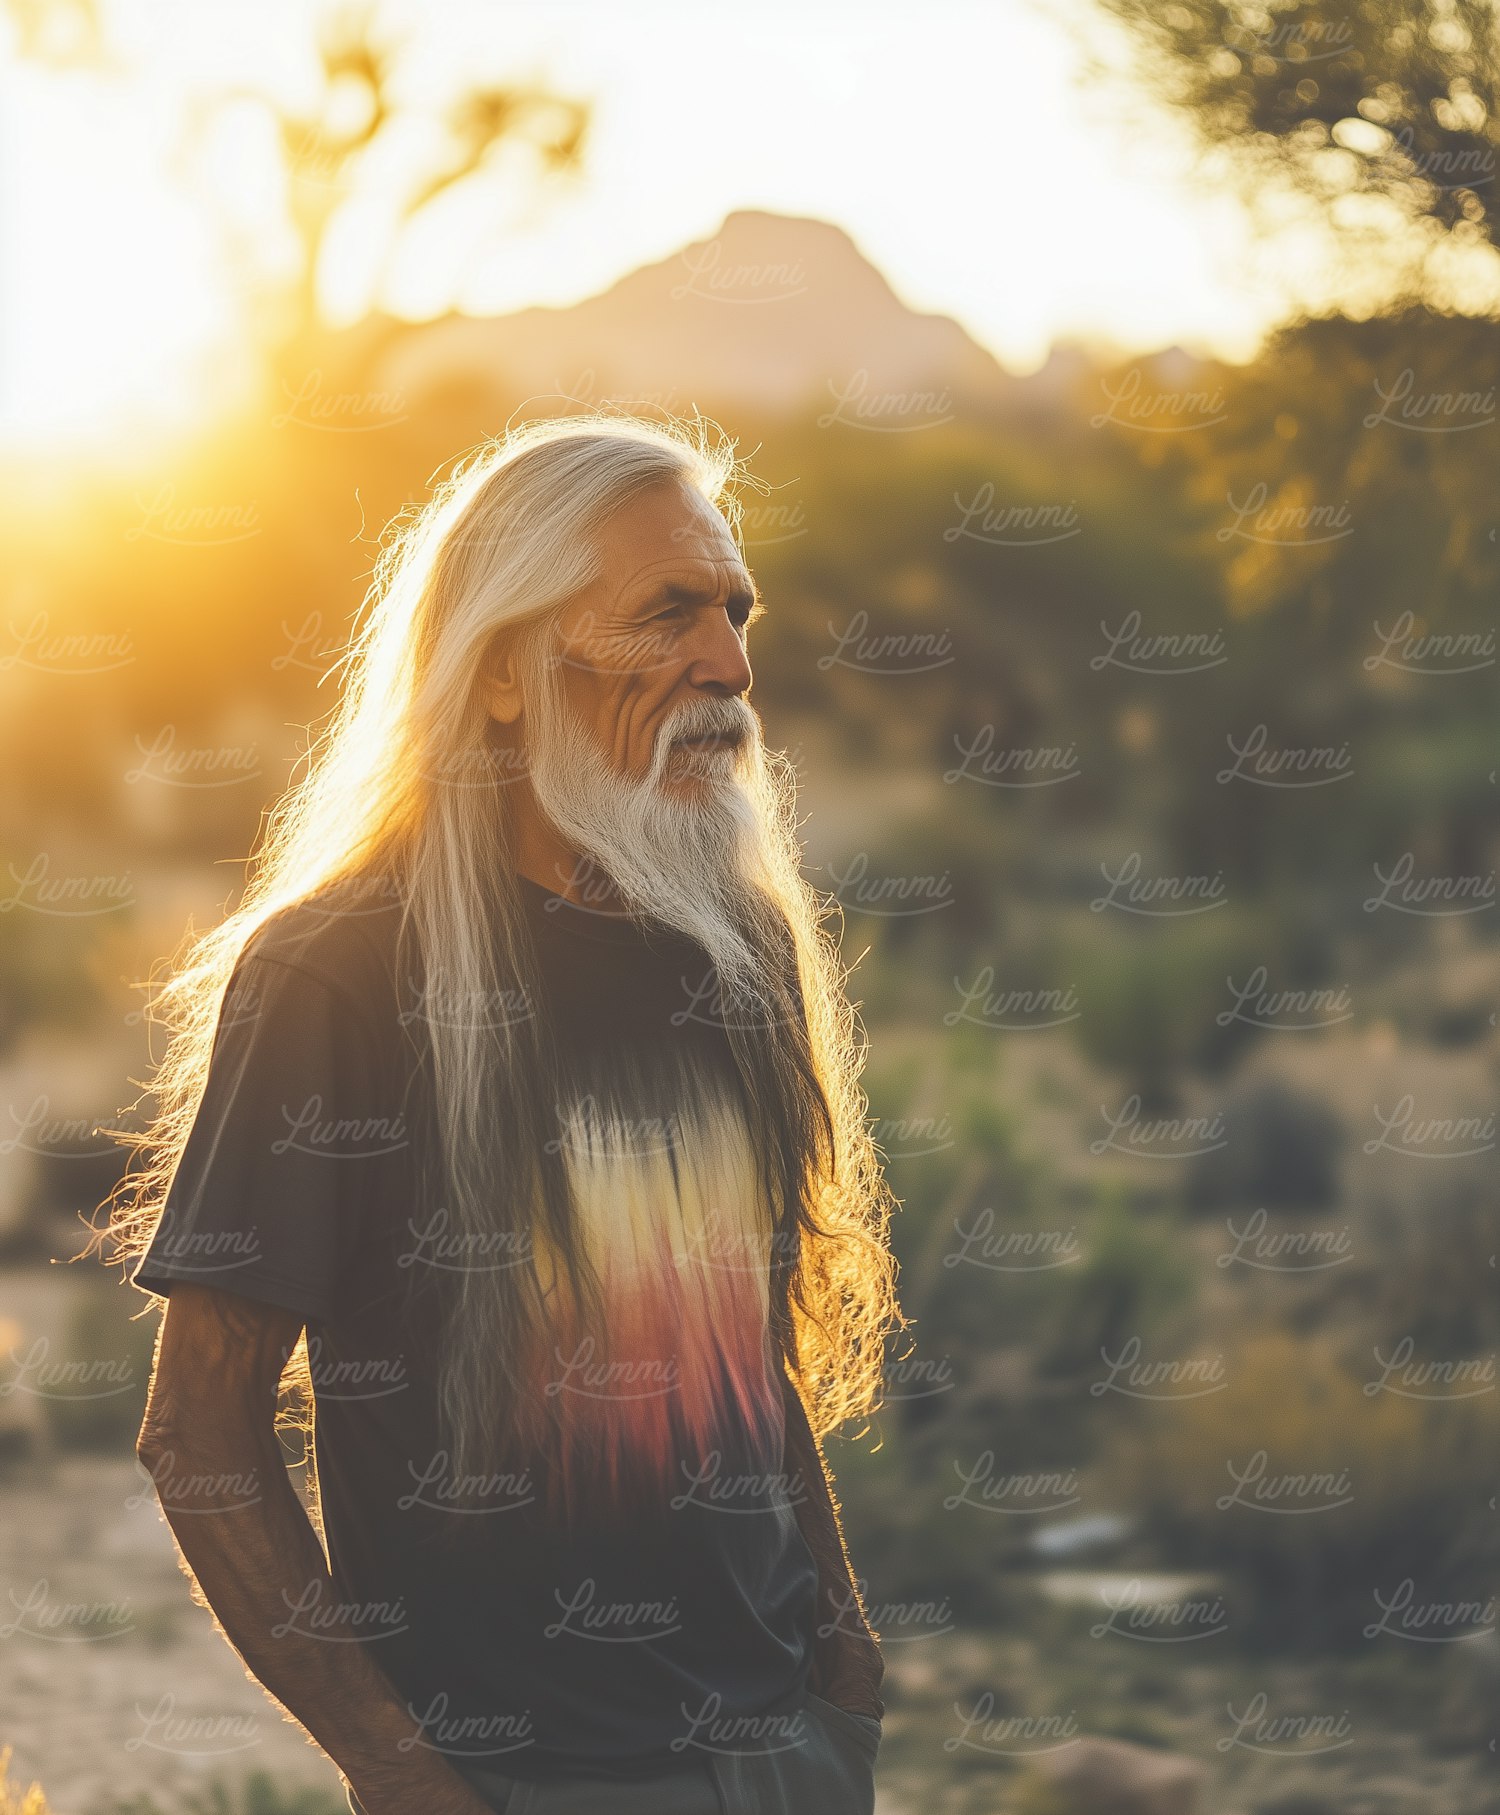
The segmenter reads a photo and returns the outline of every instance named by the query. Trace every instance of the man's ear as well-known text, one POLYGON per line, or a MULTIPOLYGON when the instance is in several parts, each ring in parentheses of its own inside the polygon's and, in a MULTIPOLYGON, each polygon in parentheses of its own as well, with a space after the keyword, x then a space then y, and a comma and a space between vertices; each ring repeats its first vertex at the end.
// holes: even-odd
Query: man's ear
POLYGON ((514 724, 521 718, 523 701, 514 655, 508 639, 497 639, 491 646, 481 666, 480 675, 481 696, 491 717, 504 724, 514 724))

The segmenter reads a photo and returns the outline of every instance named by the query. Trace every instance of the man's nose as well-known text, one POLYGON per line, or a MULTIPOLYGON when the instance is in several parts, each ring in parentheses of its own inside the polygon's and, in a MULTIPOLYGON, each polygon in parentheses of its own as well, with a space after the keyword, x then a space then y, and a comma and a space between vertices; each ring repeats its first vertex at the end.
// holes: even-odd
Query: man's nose
POLYGON ((746 649, 741 637, 725 610, 702 611, 694 628, 687 678, 691 685, 728 696, 748 693, 753 677, 746 649))

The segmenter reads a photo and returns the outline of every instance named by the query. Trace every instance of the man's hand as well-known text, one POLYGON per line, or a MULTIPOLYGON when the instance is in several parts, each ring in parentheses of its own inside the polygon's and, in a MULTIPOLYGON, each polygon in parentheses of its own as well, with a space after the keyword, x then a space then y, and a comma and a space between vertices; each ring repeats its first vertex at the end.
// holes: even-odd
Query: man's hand
POLYGON ((338 1605, 323 1549, 291 1484, 274 1426, 280 1377, 304 1327, 300 1315, 205 1286, 181 1282, 172 1286, 137 1455, 149 1474, 184 1559, 231 1645, 263 1687, 299 1721, 331 1757, 369 1815, 489 1815, 486 1803, 448 1762, 420 1743, 421 1729, 364 1643, 330 1643, 297 1625, 295 1608, 338 1605))

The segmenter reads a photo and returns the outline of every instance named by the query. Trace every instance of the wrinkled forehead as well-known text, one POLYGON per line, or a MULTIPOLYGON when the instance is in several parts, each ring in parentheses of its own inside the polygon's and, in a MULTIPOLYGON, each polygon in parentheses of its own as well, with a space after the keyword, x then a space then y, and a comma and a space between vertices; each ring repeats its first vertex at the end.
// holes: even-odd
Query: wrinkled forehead
POLYGON ((688 501, 688 514, 638 552, 642 561, 664 566, 676 561, 703 562, 743 566, 742 557, 731 527, 718 510, 697 494, 691 494, 688 501))
POLYGON ((693 494, 690 499, 690 516, 675 526, 663 540, 670 552, 694 557, 739 560, 739 551, 729 523, 718 510, 699 495, 693 494))
POLYGON ((737 578, 744 578, 743 560, 730 521, 703 493, 685 482, 674 480, 648 485, 628 496, 598 525, 592 538, 597 561, 592 589, 594 599, 618 601, 629 593, 638 593, 679 567, 701 579, 709 569, 738 569, 737 578))
POLYGON ((725 594, 755 596, 755 582, 731 539, 721 544, 707 538, 700 546, 685 540, 673 552, 661 554, 628 567, 613 576, 612 592, 617 600, 625 603, 653 596, 667 588, 688 592, 708 602, 725 594))

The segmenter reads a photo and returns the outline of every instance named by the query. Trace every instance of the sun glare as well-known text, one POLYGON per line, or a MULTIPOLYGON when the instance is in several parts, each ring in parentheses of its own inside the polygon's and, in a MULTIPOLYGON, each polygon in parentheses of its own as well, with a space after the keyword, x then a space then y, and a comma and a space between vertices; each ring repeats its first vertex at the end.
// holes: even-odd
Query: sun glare
MULTIPOLYGON (((316 286, 324 326, 338 329, 378 308, 414 320, 457 309, 485 315, 575 302, 703 237, 737 207, 814 217, 843 227, 910 308, 950 314, 1015 372, 1034 370, 1059 338, 1133 350, 1178 341, 1247 357, 1273 305, 1232 280, 1237 221, 1186 182, 1180 131, 1162 128, 1159 146, 1121 145, 1097 96, 1085 108, 1075 87, 1076 50, 1044 12, 1017 0, 954 12, 972 54, 955 64, 948 38, 913 44, 899 15, 874 8, 853 42, 843 21, 768 1, 766 24, 716 75, 725 116, 780 121, 775 131, 710 136, 684 164, 679 120, 660 92, 691 89, 720 44, 710 12, 654 9, 673 31, 643 34, 635 11, 600 10, 589 33, 569 32, 550 6, 454 3, 443 32, 423 40, 414 0, 393 7, 425 48, 410 93, 443 95, 473 72, 508 67, 592 101, 596 110, 581 181, 537 181, 520 148, 402 222, 400 203, 433 150, 433 121, 401 127, 328 220, 316 286), (1026 146, 1049 143, 1045 181, 1029 167, 1026 146), (898 145, 876 124, 899 113, 909 124, 898 145), (1003 108, 992 107, 995 71, 1006 71, 1003 108)), ((250 9, 166 5, 156 8, 118 8, 130 60, 75 69, 30 61, 0 44, 0 447, 115 463, 216 420, 262 378, 260 329, 279 311, 280 279, 294 287, 306 223, 325 199, 303 188, 288 200, 280 128, 317 113, 321 70, 302 0, 250 9)))
POLYGON ((162 121, 151 119, 148 97, 108 75, 11 67, 0 68, 0 175, 5 205, 0 211, 0 437, 42 451, 61 444, 76 451, 182 429, 214 409, 224 388, 211 356, 224 342, 225 304, 217 297, 200 220, 166 178, 162 121))

